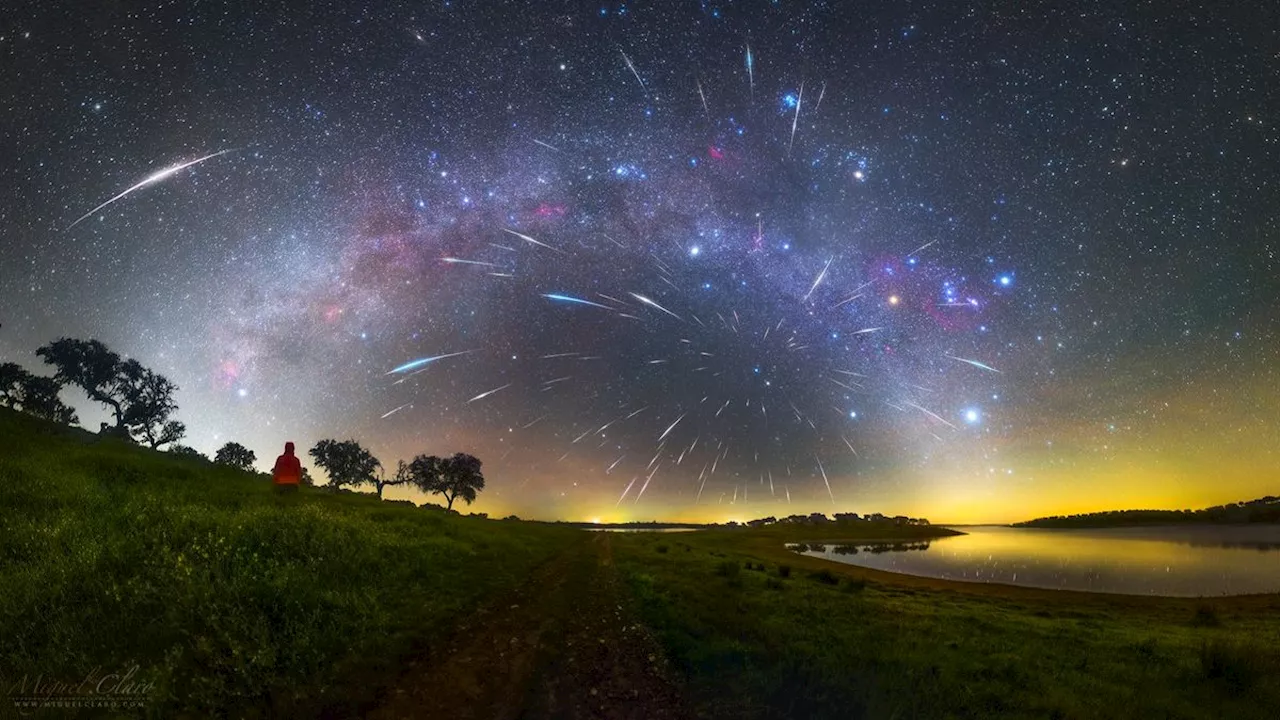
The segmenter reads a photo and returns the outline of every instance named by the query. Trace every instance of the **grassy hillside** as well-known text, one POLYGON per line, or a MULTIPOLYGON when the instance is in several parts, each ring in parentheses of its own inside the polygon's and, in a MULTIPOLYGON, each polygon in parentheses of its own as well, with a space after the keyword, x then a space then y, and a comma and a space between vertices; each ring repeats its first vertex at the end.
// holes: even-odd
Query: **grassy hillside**
POLYGON ((262 477, 130 446, 0 409, 0 639, 0 675, 7 689, 25 676, 78 682, 96 666, 108 671, 137 663, 138 681, 155 683, 144 710, 153 717, 307 715, 326 709, 347 715, 364 707, 399 670, 398 659, 428 648, 480 602, 508 588, 581 535, 578 531, 521 523, 500 523, 308 489, 293 497, 277 497, 262 477))
MULTIPOLYGON (((792 538, 775 526, 756 531, 719 531, 662 536, 630 535, 614 538, 615 556, 636 597, 640 614, 665 646, 670 660, 685 675, 690 702, 702 717, 747 718, 1274 718, 1280 699, 1280 596, 1262 596, 1206 601, 1071 593, 975 583, 958 583, 880 572, 797 555, 782 549, 787 540, 815 539, 811 528, 792 538)), ((850 528, 839 538, 827 528, 825 540, 856 539, 850 528)), ((883 536, 883 529, 865 527, 867 535, 883 536)), ((900 528, 903 533, 925 532, 927 528, 900 528)))

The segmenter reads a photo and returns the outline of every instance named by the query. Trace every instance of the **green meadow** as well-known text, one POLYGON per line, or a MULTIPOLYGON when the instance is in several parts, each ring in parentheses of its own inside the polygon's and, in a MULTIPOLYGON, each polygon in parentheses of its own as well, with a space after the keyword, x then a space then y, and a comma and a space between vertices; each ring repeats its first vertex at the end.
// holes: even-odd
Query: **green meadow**
MULTIPOLYGON (((475 518, 307 487, 295 496, 276 496, 264 477, 148 450, 0 409, 0 694, 38 678, 76 681, 92 669, 137 665, 147 700, 127 714, 151 717, 355 717, 375 709, 404 677, 410 660, 438 656, 478 608, 490 607, 556 560, 582 552, 586 532, 552 525, 475 518)), ((863 530, 780 527, 663 534, 618 534, 605 539, 623 591, 624 610, 645 625, 664 650, 689 714, 720 718, 1134 718, 1273 718, 1280 707, 1280 596, 1205 601, 1097 595, 954 583, 886 574, 795 555, 782 548, 786 541, 929 536, 947 531, 917 526, 895 528, 869 525, 863 530)))
POLYGON ((362 713, 399 674, 399 660, 428 651, 481 601, 512 587, 582 534, 577 530, 475 519, 352 495, 305 489, 296 496, 277 497, 261 476, 143 449, 0 409, 0 646, 0 693, 37 676, 79 681, 96 666, 108 671, 135 663, 154 688, 142 713, 154 716, 306 716, 324 712, 345 716, 362 713))

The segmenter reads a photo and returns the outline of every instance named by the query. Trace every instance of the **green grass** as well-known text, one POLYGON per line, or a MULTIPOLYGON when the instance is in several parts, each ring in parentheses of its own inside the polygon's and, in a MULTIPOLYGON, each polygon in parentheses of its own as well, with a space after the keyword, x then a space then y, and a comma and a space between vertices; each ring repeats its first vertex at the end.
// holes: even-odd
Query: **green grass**
POLYGON ((776 532, 711 532, 682 534, 677 551, 662 555, 647 549, 655 539, 641 535, 615 539, 615 558, 637 597, 636 605, 686 679, 692 702, 701 716, 731 718, 1136 718, 1273 718, 1280 703, 1280 598, 1219 599, 1212 609, 1201 601, 1070 594, 907 579, 787 553, 781 546, 788 538, 776 532), (766 564, 767 573, 732 572, 745 563, 766 564))
POLYGON ((573 542, 579 531, 521 523, 498 523, 306 488, 296 496, 277 497, 263 477, 132 447, 0 409, 0 669, 5 691, 25 676, 77 682, 96 666, 109 670, 137 663, 141 680, 155 683, 144 709, 149 716, 305 716, 324 711, 347 716, 366 708, 398 673, 403 658, 427 650, 479 603, 518 584, 533 568, 573 542))

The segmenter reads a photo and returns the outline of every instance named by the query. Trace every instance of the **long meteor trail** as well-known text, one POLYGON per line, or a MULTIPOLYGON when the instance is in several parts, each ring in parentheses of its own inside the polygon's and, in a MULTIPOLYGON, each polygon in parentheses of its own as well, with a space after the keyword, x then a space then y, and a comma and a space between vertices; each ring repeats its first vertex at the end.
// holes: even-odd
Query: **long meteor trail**
POLYGON ((139 189, 159 182, 184 169, 211 159, 234 151, 234 149, 227 149, 201 157, 191 161, 173 166, 157 172, 130 187, 94 208, 77 219, 66 228, 67 231, 94 214, 139 189))
POLYGON ((435 362, 439 360, 466 354, 474 351, 472 350, 464 351, 423 358, 408 362, 389 371, 385 375, 407 372, 435 362))
POLYGON ((544 293, 542 297, 555 301, 568 303, 579 304, 609 310, 614 309, 605 305, 574 297, 565 295, 558 294, 544 293))
POLYGON ((980 369, 996 373, 1002 373, 999 370, 990 366, 975 360, 967 359, 947 354, 944 354, 945 357, 974 366, 980 369))

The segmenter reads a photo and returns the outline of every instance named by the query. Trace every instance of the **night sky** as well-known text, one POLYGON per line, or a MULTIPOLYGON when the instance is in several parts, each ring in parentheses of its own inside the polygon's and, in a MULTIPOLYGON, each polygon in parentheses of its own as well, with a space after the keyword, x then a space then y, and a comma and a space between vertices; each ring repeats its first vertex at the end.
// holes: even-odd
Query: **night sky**
MULTIPOLYGON (((488 487, 472 510, 548 519, 735 519, 818 511, 889 512, 960 523, 1124 507, 1194 507, 1276 493, 1280 486, 1280 26, 1275 4, 1071 3, 455 3, 316 3, 267 10, 256 3, 81 3, 8 11, 0 31, 0 357, 50 375, 33 351, 56 337, 95 338, 175 380, 188 443, 209 454, 229 439, 251 447, 265 470, 286 440, 359 439, 389 466, 420 453, 470 452, 483 460, 488 487)), ((107 416, 68 389, 86 428, 107 416)))

